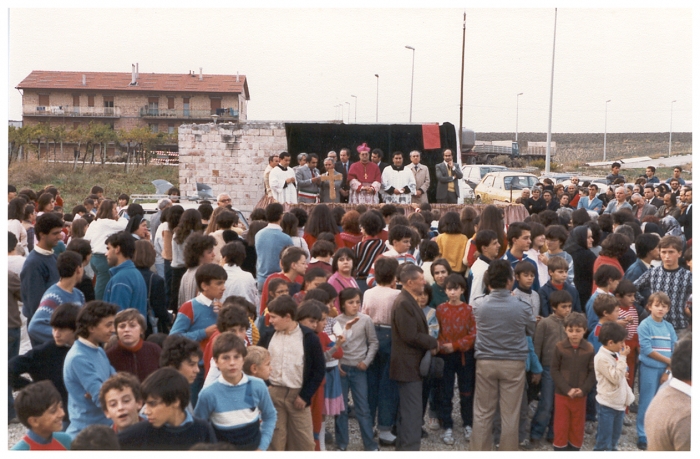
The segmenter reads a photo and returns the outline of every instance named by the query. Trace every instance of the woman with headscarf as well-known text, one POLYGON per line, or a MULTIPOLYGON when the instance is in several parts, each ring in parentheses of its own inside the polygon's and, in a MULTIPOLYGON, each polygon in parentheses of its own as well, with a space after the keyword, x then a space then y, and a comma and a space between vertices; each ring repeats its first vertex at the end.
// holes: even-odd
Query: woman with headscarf
POLYGON ((574 283, 579 295, 581 304, 585 305, 590 297, 592 289, 592 283, 593 267, 596 261, 596 255, 590 250, 593 244, 593 235, 591 229, 584 224, 573 229, 563 250, 570 254, 573 260, 574 276, 574 283))
POLYGON ((151 237, 148 227, 148 221, 144 216, 139 214, 140 215, 135 215, 129 219, 126 227, 126 231, 130 233, 136 240, 145 239, 150 241, 151 237))

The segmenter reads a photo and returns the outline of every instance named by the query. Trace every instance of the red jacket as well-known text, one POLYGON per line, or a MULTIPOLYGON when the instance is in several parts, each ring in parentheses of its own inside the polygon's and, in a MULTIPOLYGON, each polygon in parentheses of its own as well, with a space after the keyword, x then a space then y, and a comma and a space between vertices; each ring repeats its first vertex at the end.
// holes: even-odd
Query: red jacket
MULTIPOLYGON (((439 346, 446 344, 452 344, 454 352, 464 352, 473 349, 474 343, 476 336, 476 325, 471 306, 465 303, 455 306, 446 302, 437 307, 436 314, 440 327, 438 342, 439 346)), ((439 353, 445 354, 441 349, 439 353)))

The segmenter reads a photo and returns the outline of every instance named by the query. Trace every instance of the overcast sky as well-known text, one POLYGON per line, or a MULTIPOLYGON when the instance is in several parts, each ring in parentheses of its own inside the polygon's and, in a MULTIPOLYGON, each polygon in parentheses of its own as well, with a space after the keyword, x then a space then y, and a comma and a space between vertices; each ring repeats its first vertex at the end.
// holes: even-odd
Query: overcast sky
MULTIPOLYGON (((343 105, 343 117, 355 123, 355 100, 358 124, 375 122, 378 73, 380 123, 409 122, 412 52, 406 45, 416 48, 412 122, 450 122, 459 126, 460 77, 463 7, 434 9, 79 9, 9 9, 9 119, 21 120, 21 95, 14 88, 33 70, 131 72, 131 64, 138 62, 141 73, 183 73, 203 67, 203 73, 247 75, 250 93, 249 120, 326 121, 341 117, 338 103, 343 105)), ((558 8, 552 131, 557 132, 604 132, 606 102, 608 98, 607 132, 668 132, 671 119, 671 100, 677 101, 673 106, 673 131, 691 131, 692 9, 580 9, 558 8)), ((554 15, 554 8, 496 9, 467 9, 466 52, 464 88, 464 126, 479 132, 512 132, 516 128, 516 93, 524 93, 519 98, 519 132, 547 132, 554 15)))

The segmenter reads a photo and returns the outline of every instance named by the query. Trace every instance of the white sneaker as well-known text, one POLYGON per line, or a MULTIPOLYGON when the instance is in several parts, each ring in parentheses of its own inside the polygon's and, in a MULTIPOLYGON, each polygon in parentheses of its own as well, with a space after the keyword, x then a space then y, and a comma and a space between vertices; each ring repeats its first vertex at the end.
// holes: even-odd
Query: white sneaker
POLYGON ((429 418, 429 420, 427 424, 428 429, 433 430, 439 430, 440 428, 440 424, 437 418, 429 418))
POLYGON ((391 445, 395 444, 396 438, 397 437, 390 432, 392 431, 380 431, 378 435, 378 438, 381 444, 385 445, 383 446, 391 445))
POLYGON ((453 445, 455 441, 453 434, 452 429, 446 429, 444 434, 442 437, 443 442, 448 445, 453 445))
POLYGON ((472 427, 470 426, 465 426, 464 430, 465 436, 465 440, 468 441, 469 441, 472 433, 472 427))
POLYGON ((626 414, 623 419, 623 425, 626 426, 630 426, 634 425, 634 422, 629 414, 626 414))

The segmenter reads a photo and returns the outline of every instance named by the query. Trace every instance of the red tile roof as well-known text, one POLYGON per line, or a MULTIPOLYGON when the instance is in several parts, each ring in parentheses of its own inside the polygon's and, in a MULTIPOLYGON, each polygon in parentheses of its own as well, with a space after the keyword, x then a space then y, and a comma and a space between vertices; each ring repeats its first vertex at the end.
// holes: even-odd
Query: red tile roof
POLYGON ((199 74, 171 74, 139 73, 135 87, 130 85, 132 77, 132 73, 104 72, 75 72, 53 71, 33 71, 15 88, 20 89, 56 89, 79 90, 99 90, 143 92, 236 93, 244 93, 246 100, 250 98, 245 75, 239 75, 239 82, 236 82, 236 75, 221 75, 203 74, 203 79, 199 81, 199 74), (86 78, 86 86, 82 84, 83 74, 86 78))

